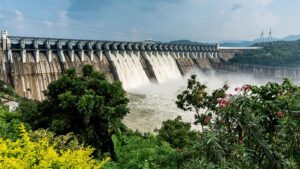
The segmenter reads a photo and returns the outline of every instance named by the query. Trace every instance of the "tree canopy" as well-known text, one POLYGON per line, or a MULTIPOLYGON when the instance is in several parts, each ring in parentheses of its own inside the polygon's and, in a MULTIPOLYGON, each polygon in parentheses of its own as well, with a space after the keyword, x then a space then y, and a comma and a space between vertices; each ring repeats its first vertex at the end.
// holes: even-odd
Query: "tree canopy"
POLYGON ((34 129, 41 128, 48 128, 58 134, 65 134, 72 132, 80 136, 81 140, 86 143, 92 145, 96 148, 105 151, 111 150, 112 144, 110 137, 114 130, 121 126, 121 120, 129 111, 127 106, 128 100, 126 93, 123 89, 121 83, 118 81, 111 83, 106 80, 105 75, 95 71, 91 65, 85 65, 82 70, 82 75, 77 75, 75 69, 67 70, 65 73, 60 79, 49 84, 48 88, 45 92, 46 99, 40 103, 38 103, 36 112, 27 113, 27 117, 26 120, 31 124, 34 129))

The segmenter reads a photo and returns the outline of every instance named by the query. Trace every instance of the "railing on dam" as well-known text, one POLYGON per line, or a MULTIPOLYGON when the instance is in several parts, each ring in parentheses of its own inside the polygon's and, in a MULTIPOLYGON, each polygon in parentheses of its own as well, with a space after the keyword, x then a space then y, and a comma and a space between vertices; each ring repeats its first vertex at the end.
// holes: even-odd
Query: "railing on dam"
POLYGON ((2 38, 3 50, 8 51, 8 60, 13 61, 12 56, 12 52, 20 52, 23 62, 26 62, 26 53, 29 52, 33 53, 35 57, 37 62, 39 61, 39 52, 45 52, 51 63, 52 52, 56 52, 59 56, 61 61, 65 63, 65 58, 64 53, 67 52, 70 57, 74 59, 74 54, 77 53, 82 58, 84 57, 84 53, 88 53, 88 54, 93 61, 94 53, 96 53, 100 58, 103 52, 108 51, 112 52, 115 51, 145 52, 149 51, 152 52, 176 52, 178 57, 182 53, 191 53, 187 56, 196 57, 221 57, 219 50, 219 44, 199 44, 195 45, 181 44, 156 43, 142 42, 111 41, 92 40, 72 39, 46 38, 34 37, 8 36, 4 39, 2 38))
POLYGON ((140 42, 113 41, 88 40, 76 39, 66 39, 50 38, 32 37, 28 37, 8 36, 11 45, 11 49, 20 50, 24 48, 33 49, 37 47, 41 49, 48 49, 47 46, 57 50, 61 48, 64 49, 69 49, 70 47, 74 47, 74 50, 81 50, 79 49, 86 50, 94 49, 105 50, 126 50, 133 51, 137 50, 142 51, 187 51, 191 52, 194 51, 211 52, 218 51, 219 45, 217 44, 203 44, 199 45, 177 44, 172 44, 162 43, 154 42, 156 43, 140 42))

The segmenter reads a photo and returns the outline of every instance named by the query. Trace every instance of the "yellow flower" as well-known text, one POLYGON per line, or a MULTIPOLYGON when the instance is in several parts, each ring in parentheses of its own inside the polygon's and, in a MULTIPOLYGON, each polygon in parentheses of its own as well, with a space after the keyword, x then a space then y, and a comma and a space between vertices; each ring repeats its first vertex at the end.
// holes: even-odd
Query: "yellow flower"
POLYGON ((35 168, 37 169, 42 168, 69 168, 94 169, 99 169, 103 167, 110 159, 109 157, 99 163, 95 162, 97 161, 91 157, 94 149, 89 147, 76 150, 72 150, 70 149, 58 151, 54 149, 54 146, 49 144, 49 142, 46 138, 35 142, 30 141, 30 138, 26 130, 24 125, 21 123, 19 128, 21 132, 21 138, 15 141, 9 140, 4 140, 0 137, 0 169, 12 169, 35 168))

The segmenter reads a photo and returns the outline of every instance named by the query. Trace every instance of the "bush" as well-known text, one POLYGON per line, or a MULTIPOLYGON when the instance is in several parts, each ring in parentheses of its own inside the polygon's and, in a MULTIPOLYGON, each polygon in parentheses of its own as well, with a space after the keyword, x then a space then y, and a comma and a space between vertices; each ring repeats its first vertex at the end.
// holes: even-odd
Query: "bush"
POLYGON ((133 135, 128 136, 124 135, 118 136, 113 134, 113 139, 115 148, 116 160, 118 168, 135 169, 146 169, 159 168, 170 169, 177 168, 177 160, 176 151, 167 143, 154 136, 146 136, 144 137, 133 135))
POLYGON ((282 84, 274 83, 268 83, 263 86, 255 86, 247 85, 234 89, 238 92, 234 95, 226 94, 228 87, 226 84, 223 88, 213 91, 211 94, 206 91, 206 86, 202 85, 196 80, 196 76, 192 76, 189 80, 187 89, 182 92, 178 97, 177 105, 184 110, 193 110, 196 112, 195 119, 195 124, 199 124, 203 127, 203 131, 200 135, 200 139, 196 140, 193 145, 186 148, 182 151, 182 166, 189 165, 199 162, 199 160, 214 168, 299 168, 300 142, 300 87, 292 84, 287 78, 282 84))
POLYGON ((7 107, 5 107, 2 105, 0 105, 0 137, 4 138, 8 138, 14 140, 16 140, 19 136, 20 133, 18 128, 21 120, 20 119, 20 114, 17 112, 9 112, 7 107))
POLYGON ((173 120, 168 120, 163 122, 162 125, 161 129, 158 130, 158 136, 162 139, 169 143, 173 148, 181 149, 187 146, 191 146, 190 145, 193 141, 193 140, 197 139, 197 132, 193 131, 191 131, 191 124, 186 122, 183 122, 181 117, 179 116, 173 120))
POLYGON ((0 138, 0 166, 4 168, 14 168, 18 169, 23 168, 101 168, 107 160, 107 159, 101 163, 97 163, 96 160, 92 159, 91 153, 95 150, 92 148, 81 148, 78 150, 72 150, 68 149, 59 151, 55 150, 54 146, 50 144, 47 138, 41 139, 35 142, 32 142, 22 123, 20 126, 21 134, 21 138, 15 141, 9 139, 5 140, 2 138, 0 138))

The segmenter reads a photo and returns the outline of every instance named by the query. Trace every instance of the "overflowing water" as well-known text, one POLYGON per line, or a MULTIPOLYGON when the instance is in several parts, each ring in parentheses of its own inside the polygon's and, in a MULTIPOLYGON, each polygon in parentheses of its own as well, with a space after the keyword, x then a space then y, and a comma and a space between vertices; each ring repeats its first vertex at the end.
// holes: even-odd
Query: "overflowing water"
MULTIPOLYGON (((234 87, 240 87, 245 84, 255 84, 259 85, 271 80, 273 79, 257 79, 250 75, 249 74, 217 73, 213 71, 203 72, 198 69, 193 70, 187 75, 183 77, 182 76, 175 60, 169 53, 159 52, 155 52, 145 53, 145 58, 151 65, 158 83, 152 84, 149 79, 143 67, 140 56, 139 56, 134 53, 127 54, 126 52, 116 52, 109 55, 116 68, 119 78, 123 83, 123 87, 128 91, 130 100, 130 113, 125 117, 124 122, 127 126, 135 130, 138 130, 142 132, 150 132, 157 128, 161 127, 162 122, 169 119, 173 119, 179 115, 182 116, 183 120, 188 122, 193 123, 194 119, 194 112, 185 112, 177 108, 176 103, 176 97, 186 86, 187 80, 192 73, 198 75, 198 80, 203 84, 207 85, 209 92, 215 89, 222 87, 225 83, 231 86, 229 92, 234 93, 234 87)), ((197 125, 192 127, 197 128, 197 125)))
POLYGON ((119 77, 120 81, 122 81, 124 89, 130 89, 150 84, 150 81, 146 74, 140 61, 140 57, 138 56, 134 53, 132 52, 129 56, 125 51, 120 54, 121 53, 117 52, 114 54, 110 54, 110 57, 116 67, 117 73, 119 77))
MULTIPOLYGON (((187 80, 191 74, 196 74, 200 82, 208 86, 208 91, 211 92, 211 91, 221 87, 226 83, 231 87, 228 92, 233 94, 235 93, 234 88, 236 87, 240 87, 245 84, 253 84, 260 85, 272 80, 273 79, 259 79, 255 78, 251 75, 247 74, 222 74, 212 71, 203 73, 199 70, 193 70, 190 74, 176 80, 170 81, 166 83, 160 84, 152 84, 145 86, 133 89, 127 91, 132 94, 130 94, 130 113, 125 117, 124 122, 130 128, 144 132, 150 132, 157 128, 160 128, 163 121, 170 119, 173 119, 179 115, 182 116, 183 120, 192 123, 194 122, 194 112, 185 112, 177 108, 175 103, 177 95, 185 88, 187 84, 187 80)), ((195 128, 199 128, 199 126, 192 126, 195 128)))
POLYGON ((150 55, 147 53, 146 52, 146 57, 152 66, 157 80, 159 84, 163 83, 181 78, 181 74, 175 60, 169 53, 165 54, 164 52, 158 52, 154 54, 151 51, 150 55))

